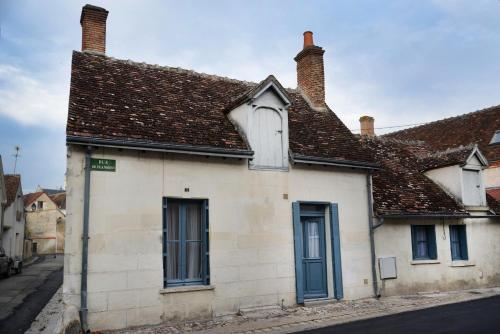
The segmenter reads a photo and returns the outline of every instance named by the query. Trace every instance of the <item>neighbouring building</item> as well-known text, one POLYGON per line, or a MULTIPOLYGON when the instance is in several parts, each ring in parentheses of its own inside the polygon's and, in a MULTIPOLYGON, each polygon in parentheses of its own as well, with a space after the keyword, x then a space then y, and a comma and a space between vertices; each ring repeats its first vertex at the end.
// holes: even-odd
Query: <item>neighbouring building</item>
POLYGON ((14 262, 14 268, 19 270, 21 265, 22 267, 24 244, 25 226, 25 219, 23 201, 23 196, 20 175, 12 175, 6 174, 4 177, 4 181, 6 197, 6 201, 4 205, 3 218, 3 228, 1 236, 2 242, 2 246, 7 254, 14 262))
POLYGON ((253 308, 290 306, 320 299, 355 299, 374 296, 373 258, 370 245, 370 172, 378 165, 325 102, 323 48, 314 45, 311 31, 304 33, 304 47, 296 56, 298 89, 285 89, 272 74, 258 84, 181 69, 117 59, 105 56, 106 10, 88 5, 82 9, 82 52, 73 52, 67 135, 67 219, 63 294, 66 314, 80 314, 84 329, 101 330, 234 313, 253 308))
POLYGON ((500 201, 500 106, 495 106, 470 113, 433 122, 388 134, 386 137, 395 139, 406 140, 416 140, 424 142, 427 146, 436 151, 442 151, 472 144, 476 144, 489 162, 488 167, 483 170, 484 176, 484 186, 489 194, 500 201))
MULTIPOLYGON (((6 193, 4 176, 3 169, 3 165, 1 155, 0 156, 0 237, 3 233, 3 219, 4 215, 3 214, 5 205, 7 201, 7 197, 6 193)), ((2 246, 1 241, 2 243, 1 237, 0 239, 0 246, 2 246)))
POLYGON ((49 254, 64 253, 64 247, 66 212, 65 191, 49 195, 43 191, 27 194, 24 198, 24 205, 26 213, 26 238, 30 240, 32 245, 31 248, 33 254, 49 254))
MULTIPOLYGON (((425 141, 418 141, 412 137, 405 140, 401 132, 375 138, 373 128, 373 118, 365 116, 360 119, 363 146, 371 151, 382 168, 373 173, 374 221, 375 253, 378 261, 379 295, 390 295, 496 286, 500 286, 500 249, 498 245, 500 238, 500 203, 484 191, 488 183, 485 176, 491 167, 477 142, 471 141, 462 146, 441 149, 425 141)), ((487 144, 484 148, 491 159, 499 159, 494 150, 487 144)), ((487 109, 485 113, 494 113, 500 120, 500 109, 487 109)), ((482 123, 476 121, 476 132, 484 132, 482 123)), ((490 122, 496 118, 490 115, 490 122)), ((482 112, 477 112, 476 117, 480 116, 482 112)))

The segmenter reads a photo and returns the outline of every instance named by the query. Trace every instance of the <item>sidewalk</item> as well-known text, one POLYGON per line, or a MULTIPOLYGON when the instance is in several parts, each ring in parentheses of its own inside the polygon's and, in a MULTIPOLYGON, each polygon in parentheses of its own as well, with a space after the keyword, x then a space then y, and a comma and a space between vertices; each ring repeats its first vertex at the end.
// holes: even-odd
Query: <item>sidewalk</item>
MULTIPOLYGON (((493 296, 500 295, 500 287, 495 288, 478 289, 450 292, 388 297, 377 299, 335 302, 329 304, 314 306, 289 308, 284 310, 276 309, 257 311, 240 315, 234 315, 217 317, 211 320, 174 323, 168 323, 152 326, 146 326, 122 330, 98 332, 102 334, 161 334, 196 333, 219 334, 289 333, 382 316, 427 308, 435 306, 474 300, 493 296)), ((61 288, 37 317, 27 334, 38 333, 55 333, 60 327, 60 320, 62 312, 61 288)))

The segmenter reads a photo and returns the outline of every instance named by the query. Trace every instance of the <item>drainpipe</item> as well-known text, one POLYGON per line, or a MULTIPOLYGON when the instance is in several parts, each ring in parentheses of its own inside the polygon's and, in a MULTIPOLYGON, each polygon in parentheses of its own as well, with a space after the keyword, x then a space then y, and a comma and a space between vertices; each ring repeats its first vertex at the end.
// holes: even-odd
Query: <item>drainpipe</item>
POLYGON ((83 223, 82 246, 82 259, 81 282, 81 296, 80 317, 81 325, 83 333, 88 333, 89 331, 87 320, 87 315, 88 311, 87 306, 87 283, 88 261, 89 218, 89 206, 91 165, 91 148, 90 146, 86 148, 84 167, 84 198, 83 223))
POLYGON ((376 258, 375 249, 374 234, 373 213, 373 209, 372 186, 372 174, 367 172, 367 185, 368 207, 369 229, 370 241, 371 259, 372 273, 373 289, 374 295, 377 299, 380 297, 378 289, 378 282, 376 270, 376 258))

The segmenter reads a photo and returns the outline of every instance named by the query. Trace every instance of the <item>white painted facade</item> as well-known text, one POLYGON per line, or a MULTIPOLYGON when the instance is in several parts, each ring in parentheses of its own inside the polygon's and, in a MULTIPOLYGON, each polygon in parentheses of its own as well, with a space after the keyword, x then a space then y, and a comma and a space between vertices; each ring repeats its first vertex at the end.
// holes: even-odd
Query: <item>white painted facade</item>
MULTIPOLYGON (((339 211, 343 287, 345 300, 373 296, 372 288, 369 237, 366 174, 348 169, 336 169, 313 166, 289 166, 289 172, 250 169, 245 160, 215 158, 110 149, 102 148, 93 153, 94 157, 116 159, 116 172, 92 171, 90 191, 88 300, 89 304, 89 326, 94 330, 126 327, 178 319, 197 318, 236 312, 240 309, 267 306, 292 305, 296 304, 292 201, 324 201, 338 203, 339 211), (165 197, 209 199, 210 286, 163 288, 162 239, 162 200, 165 197)), ((79 308, 82 246, 84 162, 83 148, 70 146, 68 150, 67 181, 67 217, 63 292, 65 303, 79 308)), ((332 296, 331 256, 328 263, 328 294, 332 296)))
POLYGON ((8 257, 17 259, 21 261, 23 259, 25 224, 23 197, 21 186, 20 185, 17 191, 15 200, 10 205, 4 209, 3 216, 3 232, 1 236, 2 241, 2 245, 8 257))
POLYGON ((437 219, 433 220, 411 219, 386 219, 384 224, 375 230, 375 240, 377 260, 377 265, 380 258, 391 257, 396 257, 396 264, 397 278, 381 280, 379 267, 377 270, 381 296, 408 294, 423 292, 445 291, 496 286, 500 286, 500 247, 497 242, 500 238, 500 219, 477 218, 479 219, 437 219), (413 260, 412 251, 411 224, 416 225, 434 225, 436 234, 437 260, 413 260), (468 255, 468 261, 452 261, 450 243, 450 231, 449 226, 453 224, 466 224, 468 255))

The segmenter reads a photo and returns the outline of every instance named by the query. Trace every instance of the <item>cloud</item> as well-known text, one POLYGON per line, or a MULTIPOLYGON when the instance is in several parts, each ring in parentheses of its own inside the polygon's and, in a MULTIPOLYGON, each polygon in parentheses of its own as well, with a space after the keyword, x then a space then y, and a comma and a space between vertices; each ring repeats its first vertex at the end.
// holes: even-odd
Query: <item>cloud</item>
POLYGON ((64 126, 66 120, 68 95, 60 92, 63 90, 51 83, 47 84, 36 79, 30 74, 15 66, 9 65, 0 65, 0 114, 12 119, 24 125, 33 125, 45 127, 64 126))

